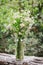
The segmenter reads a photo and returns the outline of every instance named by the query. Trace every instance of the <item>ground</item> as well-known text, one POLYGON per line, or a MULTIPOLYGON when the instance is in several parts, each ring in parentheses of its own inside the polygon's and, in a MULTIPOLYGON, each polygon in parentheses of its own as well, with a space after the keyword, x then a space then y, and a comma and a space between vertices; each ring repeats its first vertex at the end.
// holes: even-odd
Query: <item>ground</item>
POLYGON ((16 61, 16 59, 15 55, 8 54, 2 53, 0 53, 0 65, 43 65, 43 57, 39 57, 31 56, 24 56, 24 59, 21 61, 16 61))

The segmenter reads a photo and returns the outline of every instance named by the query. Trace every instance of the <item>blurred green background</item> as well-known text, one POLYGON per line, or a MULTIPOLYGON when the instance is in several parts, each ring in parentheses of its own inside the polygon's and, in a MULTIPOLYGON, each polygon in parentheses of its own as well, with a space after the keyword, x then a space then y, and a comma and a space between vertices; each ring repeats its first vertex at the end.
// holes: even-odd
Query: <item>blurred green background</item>
POLYGON ((24 52, 26 56, 27 55, 32 56, 30 55, 35 56, 41 56, 42 58, 43 54, 43 0, 0 0, 0 52, 4 53, 15 54, 16 46, 18 39, 17 35, 19 28, 19 23, 20 25, 20 27, 21 31, 20 29, 21 39, 22 43, 24 43, 25 48, 24 52), (20 23, 19 22, 20 19, 20 23))

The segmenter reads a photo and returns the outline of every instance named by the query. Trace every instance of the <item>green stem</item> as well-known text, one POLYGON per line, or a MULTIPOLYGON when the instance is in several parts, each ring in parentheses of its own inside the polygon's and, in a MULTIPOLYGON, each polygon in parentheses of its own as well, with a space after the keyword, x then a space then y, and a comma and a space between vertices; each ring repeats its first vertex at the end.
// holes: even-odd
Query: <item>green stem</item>
POLYGON ((18 39, 17 48, 17 52, 16 59, 18 60, 22 60, 24 57, 24 52, 23 43, 21 43, 21 42, 20 38, 21 40, 20 35, 18 35, 18 39))

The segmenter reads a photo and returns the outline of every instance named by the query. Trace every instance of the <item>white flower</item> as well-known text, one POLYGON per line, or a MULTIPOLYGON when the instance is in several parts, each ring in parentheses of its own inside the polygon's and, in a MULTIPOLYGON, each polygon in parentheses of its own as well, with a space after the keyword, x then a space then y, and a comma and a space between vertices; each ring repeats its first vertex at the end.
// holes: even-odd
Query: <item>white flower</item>
POLYGON ((14 14, 14 18, 19 18, 20 16, 19 12, 15 12, 14 14))
POLYGON ((26 12, 28 13, 26 14, 30 14, 30 10, 26 12))
POLYGON ((23 40, 24 39, 21 39, 21 43, 23 40))
POLYGON ((31 29, 32 25, 33 24, 29 24, 29 29, 31 29))
POLYGON ((31 18, 27 17, 26 18, 25 16, 24 21, 28 21, 31 22, 31 18))
POLYGON ((22 28, 26 25, 23 23, 21 23, 20 26, 22 28))

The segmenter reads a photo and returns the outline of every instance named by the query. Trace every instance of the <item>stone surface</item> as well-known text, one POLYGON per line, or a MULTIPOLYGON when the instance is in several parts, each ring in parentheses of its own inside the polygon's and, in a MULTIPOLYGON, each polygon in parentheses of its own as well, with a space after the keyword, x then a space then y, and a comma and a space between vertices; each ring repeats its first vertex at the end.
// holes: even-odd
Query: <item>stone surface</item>
POLYGON ((15 55, 8 54, 2 53, 0 53, 0 65, 43 65, 43 57, 39 57, 31 56, 24 56, 24 59, 21 61, 16 61, 16 59, 15 55))

